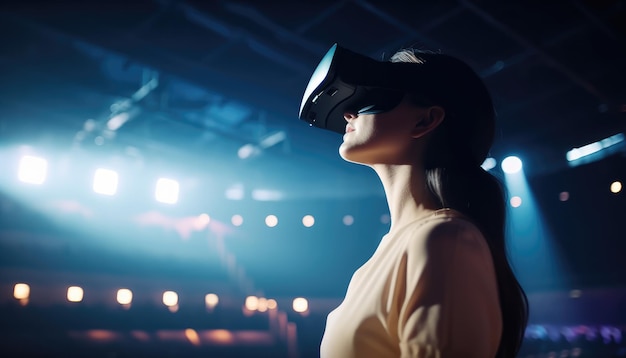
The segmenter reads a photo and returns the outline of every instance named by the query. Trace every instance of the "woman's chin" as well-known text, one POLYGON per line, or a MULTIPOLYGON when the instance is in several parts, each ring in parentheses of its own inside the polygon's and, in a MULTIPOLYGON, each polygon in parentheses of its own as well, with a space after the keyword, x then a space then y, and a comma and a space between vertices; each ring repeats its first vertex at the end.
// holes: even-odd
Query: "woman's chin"
POLYGON ((359 155, 359 151, 344 142, 339 148, 339 156, 346 161, 359 164, 363 164, 363 160, 362 155, 359 155))

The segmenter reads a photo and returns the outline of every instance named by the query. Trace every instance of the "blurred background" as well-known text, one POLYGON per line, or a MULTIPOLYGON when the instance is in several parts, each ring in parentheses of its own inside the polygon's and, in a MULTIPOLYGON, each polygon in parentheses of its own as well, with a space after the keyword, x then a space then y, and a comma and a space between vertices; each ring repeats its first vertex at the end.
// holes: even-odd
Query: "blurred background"
POLYGON ((520 357, 626 357, 626 240, 624 229, 626 202, 622 186, 626 178, 626 2, 617 0, 535 1, 414 1, 346 0, 340 1, 148 0, 140 1, 4 1, 0 13, 0 347, 3 357, 316 357, 327 314, 340 303, 353 271, 366 261, 388 229, 390 220, 379 180, 369 168, 343 162, 336 152, 342 136, 310 127, 297 118, 301 97, 315 66, 333 42, 380 60, 402 47, 436 50, 465 59, 483 78, 493 94, 499 119, 496 143, 484 167, 505 182, 509 204, 508 241, 512 263, 530 299, 530 322, 520 357))

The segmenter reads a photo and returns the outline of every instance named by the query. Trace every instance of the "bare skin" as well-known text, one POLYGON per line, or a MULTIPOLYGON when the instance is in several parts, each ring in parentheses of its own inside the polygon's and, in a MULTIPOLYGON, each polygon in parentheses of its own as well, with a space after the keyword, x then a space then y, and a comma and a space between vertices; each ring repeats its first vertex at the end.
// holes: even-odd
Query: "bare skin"
POLYGON ((344 140, 339 149, 340 154, 344 160, 369 166, 377 173, 383 185, 390 211, 391 223, 390 232, 420 218, 427 216, 440 207, 436 198, 431 194, 426 185, 426 178, 423 162, 424 149, 433 130, 444 120, 445 112, 440 106, 424 107, 417 107, 405 100, 391 111, 378 114, 359 114, 348 112, 344 114, 347 124, 344 140))

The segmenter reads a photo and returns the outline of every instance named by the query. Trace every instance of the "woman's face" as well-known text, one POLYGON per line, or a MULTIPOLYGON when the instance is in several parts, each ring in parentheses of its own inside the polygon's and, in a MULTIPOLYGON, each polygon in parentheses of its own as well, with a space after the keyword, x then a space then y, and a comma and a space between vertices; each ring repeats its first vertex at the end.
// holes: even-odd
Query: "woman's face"
POLYGON ((344 160, 367 165, 380 164, 409 164, 414 162, 418 154, 417 150, 416 139, 423 135, 420 125, 428 115, 428 110, 410 104, 406 98, 396 107, 390 111, 378 114, 358 114, 349 112, 344 114, 347 124, 342 144, 339 149, 339 153, 344 160))

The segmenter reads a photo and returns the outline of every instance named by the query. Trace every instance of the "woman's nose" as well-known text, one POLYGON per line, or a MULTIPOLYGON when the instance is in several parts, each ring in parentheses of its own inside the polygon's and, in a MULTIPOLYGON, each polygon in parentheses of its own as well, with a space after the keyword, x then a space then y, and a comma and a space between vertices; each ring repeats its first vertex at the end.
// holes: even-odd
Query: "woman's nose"
POLYGON ((344 115, 343 114, 345 120, 349 122, 357 117, 357 114, 354 112, 345 112, 344 115))

